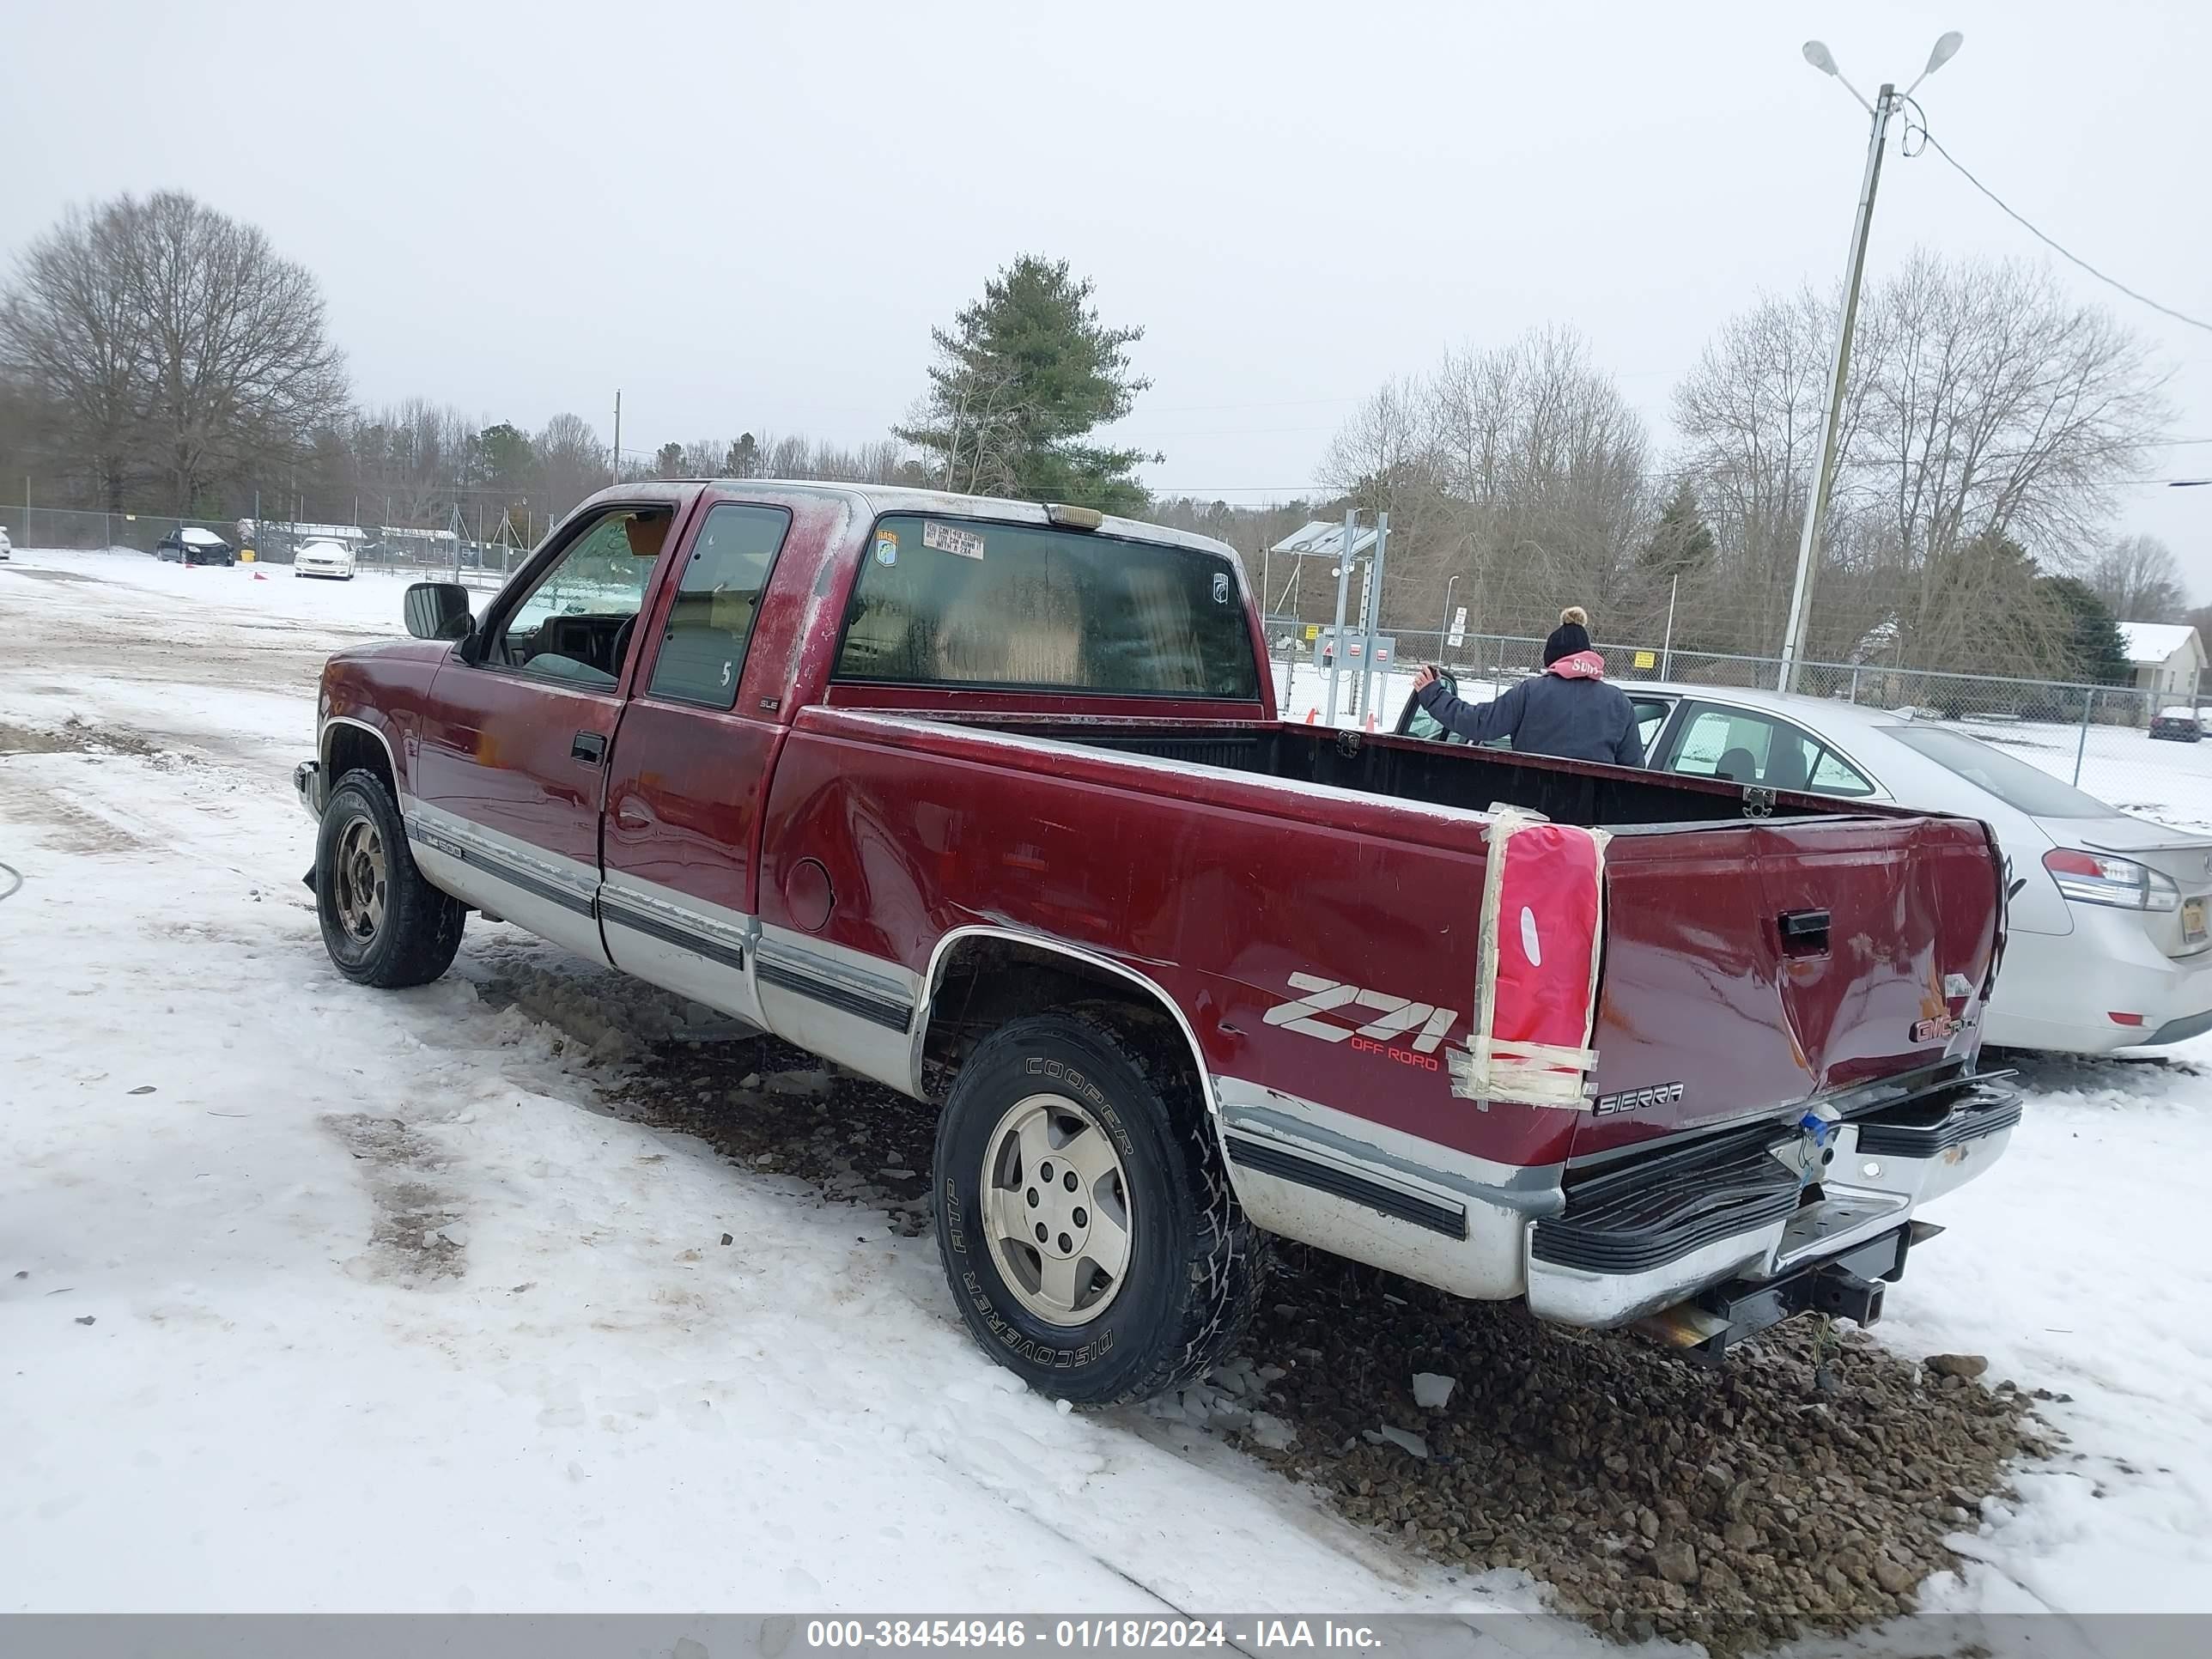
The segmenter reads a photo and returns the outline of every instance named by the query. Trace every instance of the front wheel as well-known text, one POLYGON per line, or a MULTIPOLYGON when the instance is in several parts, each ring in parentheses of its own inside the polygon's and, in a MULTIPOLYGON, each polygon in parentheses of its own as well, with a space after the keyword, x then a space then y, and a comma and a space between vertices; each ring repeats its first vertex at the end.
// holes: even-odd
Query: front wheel
POLYGON ((355 769, 342 777, 325 806, 319 831, 315 878, 319 915, 326 951, 339 972, 353 981, 381 988, 411 987, 435 980, 449 968, 458 951, 466 913, 460 902, 428 884, 412 860, 399 810, 382 778, 368 769, 355 769))
POLYGON ((1237 1204, 1214 1147, 1204 1105, 1181 1066, 1079 1012, 1018 1019, 985 1040, 962 1070, 938 1129, 934 1175, 939 1255, 966 1323, 990 1355, 1040 1390, 1090 1407, 1127 1403, 1163 1394, 1202 1375, 1238 1341, 1255 1307, 1260 1275, 1258 1237, 1237 1204))

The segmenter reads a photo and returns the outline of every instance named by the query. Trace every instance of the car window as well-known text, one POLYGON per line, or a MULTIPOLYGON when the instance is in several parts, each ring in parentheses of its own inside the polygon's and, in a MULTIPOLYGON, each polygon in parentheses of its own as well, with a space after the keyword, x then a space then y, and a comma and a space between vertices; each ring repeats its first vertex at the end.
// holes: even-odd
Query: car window
POLYGON ((1671 701, 1643 697, 1632 698, 1632 704, 1638 729, 1640 743, 1648 757, 1674 706, 1671 701))
POLYGON ((2038 768, 1962 733, 1937 727, 1900 724, 1877 727, 1882 735, 1922 755, 2016 810, 2034 817, 2082 819, 2113 817, 2116 809, 2074 788, 2038 768))
POLYGON ((529 590, 486 647, 485 660, 517 669, 526 674, 596 690, 614 688, 671 515, 668 512, 617 509, 604 514, 579 536, 529 590))
POLYGON ((725 503, 709 511, 683 565, 678 587, 655 659, 647 694, 725 710, 732 708, 758 599, 790 523, 790 514, 783 507, 725 503))
POLYGON ((1782 719, 1743 710, 1705 708, 1696 709, 1677 743, 1669 769, 1688 775, 1715 777, 1781 790, 1858 798, 1875 794, 1875 785, 1812 734, 1782 719))
POLYGON ((1228 560, 1208 553, 1082 531, 896 514, 878 521, 855 584, 836 668, 839 679, 910 684, 1022 688, 1257 700, 1257 659, 1239 581, 1228 560))
POLYGON ((1695 711, 1678 740, 1669 769, 1687 775, 1723 778, 1741 783, 1759 783, 1775 730, 1773 722, 1747 712, 1706 708, 1695 711))

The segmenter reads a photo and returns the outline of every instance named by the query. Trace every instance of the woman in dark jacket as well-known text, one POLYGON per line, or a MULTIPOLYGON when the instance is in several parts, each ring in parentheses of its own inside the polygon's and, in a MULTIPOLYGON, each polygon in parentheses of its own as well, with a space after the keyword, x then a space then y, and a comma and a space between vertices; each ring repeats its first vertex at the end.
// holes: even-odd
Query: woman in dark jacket
POLYGON ((1560 626, 1545 641, 1543 673, 1521 682, 1490 703, 1469 704, 1448 692, 1432 668, 1424 667, 1413 683, 1420 706, 1447 729, 1476 744, 1510 738, 1515 751, 1631 766, 1645 763, 1638 724, 1628 696, 1603 680, 1604 658, 1591 648, 1585 611, 1572 605, 1562 612, 1560 626))

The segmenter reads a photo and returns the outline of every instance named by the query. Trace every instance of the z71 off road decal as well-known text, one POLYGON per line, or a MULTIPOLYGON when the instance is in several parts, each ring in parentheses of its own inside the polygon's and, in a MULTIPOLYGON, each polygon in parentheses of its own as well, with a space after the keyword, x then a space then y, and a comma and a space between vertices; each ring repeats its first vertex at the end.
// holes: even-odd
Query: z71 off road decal
MULTIPOLYGON (((1333 1043, 1352 1041, 1355 1052, 1377 1053, 1394 1061, 1433 1071, 1440 1066, 1434 1054, 1451 1026, 1460 1018, 1460 1012, 1305 974, 1293 973, 1288 977, 1291 988, 1308 994, 1270 1009, 1264 1015, 1265 1023, 1333 1043), (1339 1024, 1318 1016, 1348 1008, 1375 1011, 1379 1017, 1362 1024, 1339 1024), (1401 1048, 1391 1042, 1419 1029, 1418 1033, 1401 1048)), ((1351 1021, 1358 1016, 1346 1014, 1339 1018, 1351 1021)))

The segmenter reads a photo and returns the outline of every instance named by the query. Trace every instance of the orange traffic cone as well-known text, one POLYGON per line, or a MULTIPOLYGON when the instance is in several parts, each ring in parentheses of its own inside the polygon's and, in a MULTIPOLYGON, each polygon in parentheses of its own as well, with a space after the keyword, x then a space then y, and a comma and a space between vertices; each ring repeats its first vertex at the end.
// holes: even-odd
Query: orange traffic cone
POLYGON ((256 569, 252 574, 252 579, 256 580, 269 580, 262 571, 256 569))
POLYGON ((1366 716, 1364 724, 1365 729, 1368 732, 1373 732, 1376 728, 1376 715, 1370 708, 1366 716))
POLYGON ((1310 708, 1304 722, 1309 725, 1316 723, 1318 713, 1318 708, 1310 708))

